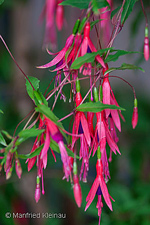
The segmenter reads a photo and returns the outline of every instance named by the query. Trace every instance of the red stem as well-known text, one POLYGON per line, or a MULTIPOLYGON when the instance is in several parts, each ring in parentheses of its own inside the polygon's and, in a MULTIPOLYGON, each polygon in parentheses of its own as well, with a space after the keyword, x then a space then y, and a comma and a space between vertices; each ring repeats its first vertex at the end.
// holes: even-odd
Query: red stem
POLYGON ((35 90, 31 82, 28 77, 20 67, 17 62, 13 56, 6 43, 0 34, 0 38, 2 41, 9 54, 13 60, 16 65, 25 77, 29 82, 33 90, 35 90))

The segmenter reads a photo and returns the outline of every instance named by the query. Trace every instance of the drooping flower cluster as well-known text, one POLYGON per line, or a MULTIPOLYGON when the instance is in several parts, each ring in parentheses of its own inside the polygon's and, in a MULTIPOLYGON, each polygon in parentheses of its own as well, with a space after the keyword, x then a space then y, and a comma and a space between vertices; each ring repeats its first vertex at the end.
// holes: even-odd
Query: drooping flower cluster
MULTIPOLYGON (((31 81, 26 75, 28 93, 36 106, 33 114, 25 126, 24 130, 15 137, 11 137, 9 145, 6 144, 6 148, 1 148, 0 153, 4 154, 0 158, 2 160, 0 170, 4 164, 4 170, 6 174, 6 179, 10 178, 14 163, 16 168, 16 173, 20 179, 22 172, 19 157, 25 158, 29 172, 36 162, 37 172, 35 195, 35 201, 38 202, 41 195, 41 185, 42 187, 42 194, 44 194, 44 172, 48 163, 48 153, 49 149, 56 163, 56 158, 55 151, 61 154, 60 155, 65 180, 72 182, 74 197, 78 207, 81 207, 82 201, 82 194, 80 182, 88 182, 88 173, 91 167, 90 162, 91 157, 98 156, 95 163, 97 175, 87 196, 85 211, 90 207, 95 196, 98 198, 96 208, 98 209, 99 223, 100 224, 102 210, 104 201, 112 212, 113 208, 111 203, 115 200, 109 195, 107 184, 111 177, 109 169, 109 164, 112 160, 114 154, 121 154, 117 144, 119 140, 116 129, 121 133, 121 123, 120 118, 125 121, 121 112, 122 108, 119 105, 116 99, 110 83, 110 76, 109 61, 114 61, 123 53, 112 49, 110 43, 112 44, 115 38, 113 35, 111 42, 109 42, 111 28, 110 27, 110 12, 108 12, 108 7, 104 7, 99 10, 100 14, 99 16, 102 20, 99 27, 109 33, 106 37, 105 44, 107 48, 103 49, 98 34, 97 35, 98 42, 94 43, 91 37, 92 23, 94 18, 91 6, 87 10, 85 17, 81 20, 82 15, 75 23, 72 33, 67 39, 64 48, 57 53, 53 53, 47 49, 48 54, 55 56, 52 60, 44 65, 37 67, 42 69, 55 67, 52 72, 56 72, 54 88, 46 97, 40 93, 38 86, 39 82, 32 77, 31 81), (56 103, 59 96, 64 99, 63 87, 68 84, 71 86, 70 92, 72 93, 73 105, 74 108, 71 113, 59 120, 53 112, 56 103), (18 154, 17 149, 19 145, 30 137, 36 137, 30 153, 23 156, 18 154), (70 128, 70 132, 65 131, 60 121, 72 115, 72 123, 70 128), (84 79, 89 79, 89 88, 87 92, 84 82, 80 88, 80 84, 84 79), (48 106, 48 100, 55 96, 52 110, 48 106), (28 125, 35 114, 38 116, 35 120, 28 128, 28 125), (111 53, 117 51, 117 55, 108 55, 111 53), (66 133, 71 137, 66 139, 66 133), (84 97, 81 91, 86 92, 84 97), (89 101, 86 100, 89 96, 89 101), (78 166, 78 160, 80 161, 78 166)), ((64 21, 63 16, 63 6, 58 4, 63 1, 59 0, 47 0, 41 16, 46 18, 46 24, 45 45, 50 41, 54 47, 56 39, 54 17, 56 17, 57 30, 61 30, 64 21)), ((134 106, 132 118, 132 125, 133 129, 136 127, 138 120, 137 98, 133 87, 132 87, 134 95, 134 106)), ((145 32, 144 51, 144 56, 147 61, 149 57, 148 27, 145 32)), ((121 24, 121 19, 120 14, 123 9, 123 5, 118 14, 118 23, 114 26, 115 34, 119 33, 119 24, 121 24)), ((1 135, 2 143, 5 143, 1 135)), ((109 2, 112 7, 112 1, 109 2)))

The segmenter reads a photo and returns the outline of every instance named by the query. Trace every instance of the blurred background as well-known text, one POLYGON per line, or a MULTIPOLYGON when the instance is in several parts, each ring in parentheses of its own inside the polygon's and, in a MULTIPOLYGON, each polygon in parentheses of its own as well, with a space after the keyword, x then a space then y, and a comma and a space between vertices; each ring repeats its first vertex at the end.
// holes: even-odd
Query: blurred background
MULTIPOLYGON (((132 129, 131 123, 133 108, 133 94, 131 88, 121 80, 115 78, 111 78, 111 84, 117 100, 121 107, 127 110, 123 112, 126 122, 122 122, 122 132, 118 133, 119 141, 119 148, 122 155, 113 156, 113 160, 110 164, 110 169, 111 179, 108 183, 108 188, 110 195, 116 200, 113 204, 113 212, 110 212, 104 202, 101 224, 106 225, 150 225, 150 153, 150 81, 150 63, 145 61, 143 55, 134 54, 127 57, 122 57, 116 62, 110 63, 109 67, 119 66, 124 62, 138 65, 144 69, 145 73, 138 71, 120 71, 111 74, 123 77, 135 87, 138 103, 139 121, 135 130, 132 129)), ((91 158, 88 184, 81 183, 83 199, 81 209, 78 209, 75 203, 73 195, 73 190, 70 183, 62 179, 62 165, 58 156, 56 165, 53 159, 49 153, 49 161, 47 169, 44 172, 45 194, 40 200, 38 204, 35 203, 34 196, 36 181, 36 166, 28 174, 27 169, 27 165, 24 160, 20 161, 23 169, 22 179, 20 181, 15 173, 7 182, 3 171, 1 172, 0 181, 0 225, 24 225, 43 224, 66 225, 70 224, 75 225, 79 224, 93 225, 98 224, 98 219, 96 205, 97 200, 96 197, 86 213, 84 210, 86 204, 85 200, 96 174, 95 169, 95 162, 96 158, 91 158), (46 218, 34 219, 14 219, 5 217, 6 212, 14 213, 19 212, 24 213, 28 212, 43 213, 61 213, 66 214, 66 218, 58 219, 50 219, 46 218)), ((41 81, 40 88, 43 92, 54 75, 48 70, 40 70, 35 67, 47 63, 51 58, 42 48, 45 26, 39 19, 45 1, 35 0, 5 0, 0 7, 0 33, 5 40, 19 65, 27 75, 38 77, 41 81)), ((0 107, 5 114, 0 114, 0 129, 7 130, 12 136, 17 124, 33 109, 32 102, 26 93, 25 82, 24 78, 10 57, 1 41, 0 44, 0 107)), ((134 12, 128 19, 121 32, 115 40, 114 45, 115 49, 119 49, 143 52, 144 35, 145 23, 139 2, 137 2, 134 8, 134 12)), ((57 34, 58 44, 58 51, 64 46, 66 38, 71 34, 73 25, 80 14, 80 10, 70 7, 65 7, 65 22, 63 30, 57 34)), ((69 95, 69 90, 65 88, 67 99, 66 103, 61 100, 56 104, 55 111, 56 115, 60 118, 64 116, 72 110, 73 105, 68 103, 69 95)), ((21 147, 20 152, 25 153, 30 153, 34 140, 21 147)), ((148 15, 150 15, 150 1, 143 1, 148 15)), ((70 119, 64 120, 64 126, 68 130, 70 119)), ((85 82, 83 92, 85 93, 89 83, 85 82)), ((114 8, 118 6, 121 1, 114 1, 114 8)), ((17 133, 26 124, 24 123, 18 127, 17 133)))

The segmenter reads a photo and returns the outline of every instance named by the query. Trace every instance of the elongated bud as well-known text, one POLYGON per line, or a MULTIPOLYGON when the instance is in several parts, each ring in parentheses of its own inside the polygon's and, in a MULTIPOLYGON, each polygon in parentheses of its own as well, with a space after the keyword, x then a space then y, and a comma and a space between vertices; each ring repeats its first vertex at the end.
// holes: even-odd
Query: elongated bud
POLYGON ((101 159, 101 157, 100 146, 98 146, 97 153, 97 159, 101 159))
POLYGON ((136 126, 138 121, 138 112, 137 103, 137 99, 134 99, 134 106, 132 118, 132 126, 134 130, 136 126))
POLYGON ((73 178, 74 184, 73 188, 74 196, 76 203, 78 207, 81 207, 82 199, 82 195, 81 188, 79 182, 78 176, 76 175, 74 175, 73 178))
POLYGON ((12 153, 10 152, 9 151, 6 158, 5 169, 5 173, 7 171, 11 164, 12 158, 12 153))
POLYGON ((71 32, 75 35, 77 32, 79 28, 80 23, 80 19, 77 19, 77 20, 73 28, 73 32, 71 32))
POLYGON ((84 17, 80 24, 78 31, 79 34, 81 34, 83 28, 84 28, 87 18, 85 17, 84 17))
POLYGON ((90 34, 90 24, 91 23, 87 22, 84 29, 84 38, 87 38, 85 37, 89 38, 90 34))
POLYGON ((77 108, 80 104, 82 100, 82 97, 80 92, 77 92, 76 95, 76 100, 75 98, 76 106, 77 108))
POLYGON ((40 179, 38 175, 37 177, 37 181, 35 193, 35 200, 37 204, 39 200, 41 195, 40 184, 40 179))
POLYGON ((144 57, 147 62, 149 58, 149 44, 148 31, 148 27, 145 27, 145 33, 144 46, 144 57))
POLYGON ((6 180, 7 180, 11 177, 12 173, 12 166, 11 166, 7 169, 6 174, 6 180))
POLYGON ((94 96, 95 102, 98 102, 98 94, 97 89, 98 88, 94 87, 94 96))
POLYGON ((76 91, 79 92, 80 92, 80 82, 77 77, 76 82, 76 91))
POLYGON ((15 163, 15 167, 17 175, 19 179, 21 178, 22 170, 20 162, 18 158, 16 158, 15 163))
POLYGON ((56 10, 56 24, 59 31, 61 30, 63 26, 64 16, 64 10, 63 6, 58 4, 56 10))

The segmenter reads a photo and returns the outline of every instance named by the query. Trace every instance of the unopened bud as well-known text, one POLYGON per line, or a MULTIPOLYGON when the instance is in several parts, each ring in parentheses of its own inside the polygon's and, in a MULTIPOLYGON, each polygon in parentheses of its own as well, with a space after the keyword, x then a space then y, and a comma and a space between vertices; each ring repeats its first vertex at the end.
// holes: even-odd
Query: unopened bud
POLYGON ((21 178, 22 170, 20 162, 18 158, 17 158, 15 162, 15 167, 17 175, 19 179, 21 178))
POLYGON ((149 59, 149 38, 147 37, 145 37, 144 42, 144 57, 147 62, 149 59))
POLYGON ((132 126, 134 130, 136 126, 138 121, 138 108, 136 107, 135 106, 133 110, 132 121, 132 126))
POLYGON ((6 180, 7 180, 11 177, 12 173, 12 166, 11 166, 7 169, 6 174, 6 180))
POLYGON ((82 195, 81 188, 79 182, 78 177, 79 176, 75 175, 73 177, 74 184, 73 188, 74 196, 76 203, 78 207, 81 207, 82 199, 82 195))
POLYGON ((37 183, 35 191, 35 200, 37 204, 39 200, 41 195, 40 184, 40 180, 38 175, 37 178, 37 183))

